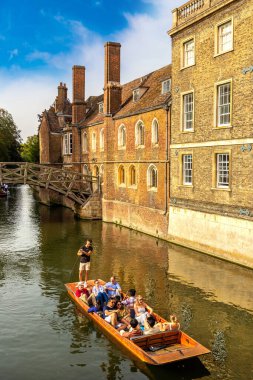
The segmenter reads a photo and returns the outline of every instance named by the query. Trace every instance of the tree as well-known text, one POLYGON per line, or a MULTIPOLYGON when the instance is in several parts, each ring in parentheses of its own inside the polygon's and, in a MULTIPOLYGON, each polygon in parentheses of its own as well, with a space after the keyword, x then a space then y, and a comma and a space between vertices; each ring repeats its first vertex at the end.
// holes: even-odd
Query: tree
POLYGON ((20 151, 20 145, 22 140, 20 134, 20 132, 14 122, 11 114, 10 114, 5 110, 0 108, 0 161, 5 162, 13 162, 21 160, 20 151))
POLYGON ((29 162, 38 163, 39 161, 39 140, 38 135, 28 136, 26 143, 22 144, 21 147, 21 156, 24 161, 29 162))

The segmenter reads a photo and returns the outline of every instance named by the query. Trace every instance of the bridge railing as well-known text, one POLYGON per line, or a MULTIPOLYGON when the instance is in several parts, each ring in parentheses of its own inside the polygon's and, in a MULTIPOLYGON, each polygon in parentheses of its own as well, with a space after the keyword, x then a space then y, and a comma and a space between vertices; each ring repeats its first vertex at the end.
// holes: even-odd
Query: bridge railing
POLYGON ((82 205, 87 200, 87 196, 91 195, 96 189, 99 189, 99 178, 91 175, 87 175, 75 171, 58 168, 52 166, 21 162, 0 162, 0 183, 15 184, 27 184, 37 186, 55 191, 69 198, 82 205))

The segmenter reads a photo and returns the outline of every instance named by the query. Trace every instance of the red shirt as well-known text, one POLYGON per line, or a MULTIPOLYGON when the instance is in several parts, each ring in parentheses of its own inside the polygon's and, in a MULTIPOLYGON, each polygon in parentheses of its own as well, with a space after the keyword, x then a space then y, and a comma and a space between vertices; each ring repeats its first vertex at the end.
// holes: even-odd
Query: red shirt
POLYGON ((88 298, 89 296, 90 295, 88 290, 85 288, 81 289, 77 289, 75 293, 75 294, 77 297, 81 297, 82 294, 85 294, 88 298))

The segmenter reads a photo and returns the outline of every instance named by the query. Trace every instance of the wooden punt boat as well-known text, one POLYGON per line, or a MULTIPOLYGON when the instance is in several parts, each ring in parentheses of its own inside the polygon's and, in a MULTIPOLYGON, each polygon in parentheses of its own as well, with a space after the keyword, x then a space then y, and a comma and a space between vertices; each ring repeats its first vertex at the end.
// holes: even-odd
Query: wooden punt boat
MULTIPOLYGON (((181 331, 171 331, 161 332, 151 335, 145 335, 129 339, 121 336, 118 331, 114 328, 96 313, 88 313, 88 305, 75 295, 76 287, 77 283, 67 283, 65 286, 70 296, 80 310, 102 330, 104 334, 108 336, 112 340, 117 342, 126 349, 136 358, 150 365, 161 365, 183 360, 209 353, 210 351, 185 333, 181 331)), ((167 321, 155 313, 153 313, 157 321, 165 322, 167 321)), ((87 282, 89 286, 93 286, 94 282, 95 281, 91 280, 87 282)), ((100 279, 101 284, 105 283, 101 280, 100 279)))

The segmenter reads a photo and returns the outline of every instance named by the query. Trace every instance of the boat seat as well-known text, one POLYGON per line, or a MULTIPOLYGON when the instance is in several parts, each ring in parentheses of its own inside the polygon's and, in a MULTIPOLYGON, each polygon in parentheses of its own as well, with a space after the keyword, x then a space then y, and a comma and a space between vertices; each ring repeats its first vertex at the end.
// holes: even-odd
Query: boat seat
POLYGON ((167 332, 154 333, 156 334, 149 335, 145 335, 137 337, 133 337, 129 339, 138 346, 143 349, 148 348, 151 346, 154 346, 163 345, 167 346, 178 343, 180 340, 180 331, 165 331, 167 332))

